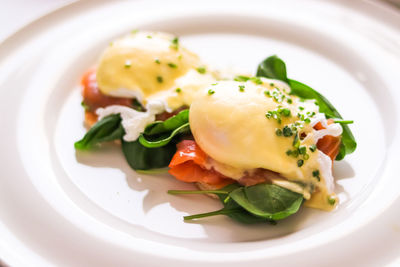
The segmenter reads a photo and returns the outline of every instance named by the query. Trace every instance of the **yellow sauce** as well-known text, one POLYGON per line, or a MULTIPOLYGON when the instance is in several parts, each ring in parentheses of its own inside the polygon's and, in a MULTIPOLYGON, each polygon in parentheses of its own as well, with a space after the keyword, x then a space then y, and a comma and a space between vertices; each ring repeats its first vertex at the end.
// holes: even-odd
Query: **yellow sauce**
MULTIPOLYGON (((262 168, 276 172, 291 182, 307 185, 303 187, 308 191, 302 194, 309 199, 313 189, 318 187, 322 198, 326 198, 326 191, 322 173, 319 182, 312 172, 320 169, 319 151, 311 152, 308 148, 315 143, 313 137, 314 129, 304 121, 300 121, 297 115, 300 107, 304 108, 302 113, 311 112, 318 113, 318 107, 313 103, 301 102, 299 98, 287 95, 289 88, 285 85, 272 80, 263 79, 263 84, 257 84, 252 81, 243 82, 227 81, 220 81, 216 85, 207 87, 192 103, 189 118, 191 130, 198 145, 216 162, 223 163, 226 167, 218 169, 225 175, 237 179, 240 173, 258 168, 262 168), (275 130, 297 122, 302 124, 303 128, 299 130, 308 136, 300 141, 300 145, 307 148, 308 159, 299 167, 297 161, 303 157, 293 157, 287 155, 287 151, 293 149, 293 137, 278 136, 275 130), (288 108, 291 112, 291 116, 282 116, 280 124, 276 119, 266 117, 266 112, 275 110, 279 108, 288 108), (290 105, 286 100, 280 101, 266 95, 266 90, 271 92, 278 88, 286 98, 292 99, 290 105)), ((318 207, 318 200, 308 202, 316 208, 328 209, 324 205, 326 201, 318 207)), ((293 188, 293 184, 280 181, 280 185, 289 189, 293 188)))
POLYGON ((109 47, 103 52, 99 62, 96 75, 99 88, 102 93, 111 96, 136 98, 144 104, 150 99, 160 99, 166 102, 168 109, 175 109, 183 105, 190 104, 196 92, 216 80, 207 70, 207 69, 196 54, 188 50, 180 45, 178 39, 171 35, 163 33, 153 32, 138 32, 136 33, 127 35, 111 43, 109 47), (206 73, 200 73, 203 67, 206 73), (180 87, 180 94, 175 90, 180 87))

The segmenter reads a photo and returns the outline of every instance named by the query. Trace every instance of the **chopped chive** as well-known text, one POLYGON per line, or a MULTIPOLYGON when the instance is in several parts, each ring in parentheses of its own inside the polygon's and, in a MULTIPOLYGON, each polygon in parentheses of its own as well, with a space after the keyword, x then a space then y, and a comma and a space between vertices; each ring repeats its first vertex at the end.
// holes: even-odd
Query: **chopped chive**
POLYGON ((274 87, 276 85, 273 83, 268 84, 271 86, 269 87, 274 87))
POLYGON ((89 110, 90 109, 88 105, 84 103, 86 102, 82 101, 81 104, 81 105, 84 109, 85 110, 89 110))
POLYGON ((244 92, 244 90, 245 86, 243 85, 239 85, 239 90, 240 92, 244 92))
POLYGON ((283 110, 282 108, 282 113, 285 117, 289 117, 291 114, 291 113, 290 109, 286 108, 284 108, 283 110))
POLYGON ((215 93, 215 91, 211 89, 209 89, 208 92, 209 95, 211 95, 215 93))
POLYGON ((282 136, 282 130, 278 128, 277 128, 275 132, 277 136, 282 136))
POLYGON ((352 120, 344 120, 336 119, 338 120, 334 120, 334 123, 347 124, 351 124, 355 122, 352 120))
POLYGON ((306 153, 306 146, 300 146, 298 149, 300 155, 305 155, 306 153))
POLYGON ((205 74, 206 72, 206 68, 202 66, 203 67, 198 67, 196 70, 201 74, 205 74))
POLYGON ((333 206, 334 204, 335 206, 336 200, 334 197, 330 196, 328 196, 327 200, 329 204, 333 206))
POLYGON ((286 151, 286 153, 288 156, 292 155, 293 151, 289 149, 289 150, 286 151))
POLYGON ((177 65, 173 63, 169 62, 171 63, 168 63, 168 66, 172 68, 177 68, 177 65))
POLYGON ((245 82, 249 80, 250 78, 250 77, 239 75, 237 76, 235 76, 234 81, 245 82))
POLYGON ((320 180, 320 175, 319 177, 320 173, 319 170, 314 170, 312 173, 313 177, 315 177, 319 182, 320 180))
POLYGON ((302 167, 304 163, 304 160, 301 159, 297 161, 297 165, 298 167, 302 167))
POLYGON ((125 63, 124 67, 126 68, 130 68, 131 66, 131 61, 130 60, 126 60, 125 63))
POLYGON ((180 93, 182 91, 181 88, 177 88, 174 90, 178 93, 180 93))
POLYGON ((293 141, 293 145, 295 148, 299 148, 300 144, 300 141, 298 133, 296 133, 293 141))
POLYGON ((287 101, 288 104, 292 104, 293 102, 291 98, 288 98, 287 101))
POLYGON ((283 136, 288 137, 292 136, 293 134, 292 129, 286 125, 285 127, 284 125, 283 132, 283 136))
POLYGON ((156 78, 159 83, 163 83, 163 77, 161 76, 157 76, 156 78))
POLYGON ((155 63, 160 64, 162 63, 160 61, 157 57, 155 60, 155 63))
POLYGON ((309 153, 308 155, 307 153, 303 155, 304 160, 308 160, 310 156, 309 157, 309 153))
POLYGON ((256 84, 259 85, 263 84, 262 80, 258 77, 251 77, 250 80, 256 84))
POLYGON ((309 149, 311 152, 315 152, 317 148, 315 144, 314 144, 310 146, 309 145, 309 149))
POLYGON ((149 39, 151 39, 153 37, 150 35, 145 36, 149 39))
POLYGON ((170 47, 176 50, 178 50, 179 46, 179 39, 180 38, 176 37, 175 38, 171 40, 171 44, 170 47))
POLYGON ((297 108, 302 111, 304 110, 304 107, 300 106, 297 108))
POLYGON ((218 85, 218 83, 212 83, 214 84, 210 84, 213 86, 218 85))
POLYGON ((308 124, 311 122, 311 119, 309 118, 305 118, 304 121, 307 125, 308 124))

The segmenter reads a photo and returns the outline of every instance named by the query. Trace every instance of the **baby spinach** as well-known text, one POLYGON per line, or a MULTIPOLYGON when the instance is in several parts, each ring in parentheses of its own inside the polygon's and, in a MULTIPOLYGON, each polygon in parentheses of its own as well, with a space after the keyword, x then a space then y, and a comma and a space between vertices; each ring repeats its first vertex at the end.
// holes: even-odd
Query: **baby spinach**
POLYGON ((283 219, 297 212, 303 201, 303 195, 275 185, 267 184, 259 184, 252 186, 239 188, 231 192, 229 196, 239 205, 252 214, 261 217, 272 220, 278 220, 283 219))
POLYGON ((172 131, 181 126, 189 122, 189 109, 186 109, 171 117, 164 121, 157 121, 146 126, 146 128, 144 132, 146 135, 152 135, 159 134, 172 131))
POLYGON ((121 138, 123 152, 126 159, 131 168, 135 170, 146 170, 162 168, 167 167, 176 151, 176 144, 173 142, 171 142, 166 145, 162 147, 153 148, 149 148, 142 145, 138 140, 131 142, 126 142, 121 138))
POLYGON ((285 64, 282 59, 281 59, 275 55, 274 55, 267 58, 261 63, 259 65, 257 71, 256 76, 261 77, 266 77, 283 81, 287 82, 287 75, 286 68, 285 64))
MULTIPOLYGON (((297 96, 304 99, 314 99, 318 104, 320 113, 325 113, 327 118, 342 119, 341 115, 333 105, 322 95, 310 87, 302 83, 292 79, 287 78, 286 73, 286 66, 283 60, 275 55, 269 57, 259 64, 256 75, 258 76, 281 80, 285 82, 290 86, 291 90, 290 94, 297 96)), ((348 154, 350 154, 355 151, 357 144, 353 135, 349 127, 341 123, 343 130, 339 153, 336 158, 336 160, 341 160, 348 154)))
POLYGON ((164 121, 157 121, 147 126, 143 134, 139 138, 139 142, 144 146, 148 148, 152 148, 161 147, 167 145, 176 136, 180 134, 190 132, 189 121, 189 110, 183 110, 176 115, 164 121))
POLYGON ((263 222, 269 222, 273 223, 276 220, 283 219, 297 212, 303 201, 303 196, 299 194, 275 185, 265 184, 260 184, 248 187, 244 187, 237 184, 231 184, 219 190, 195 191, 183 191, 171 190, 167 192, 171 194, 212 193, 217 195, 224 206, 224 208, 216 211, 188 216, 183 217, 186 220, 196 219, 218 215, 226 215, 235 220, 242 223, 249 224, 263 222))
POLYGON ((190 129, 189 122, 187 122, 169 133, 165 133, 151 136, 145 134, 141 134, 139 138, 139 142, 144 146, 149 148, 153 148, 160 147, 167 145, 175 136, 182 133, 186 133, 190 132, 190 129))
POLYGON ((89 149, 94 146, 102 142, 117 140, 121 138, 124 134, 124 130, 121 124, 121 119, 119 114, 114 114, 106 117, 96 123, 85 135, 81 140, 75 142, 74 147, 81 150, 89 149))

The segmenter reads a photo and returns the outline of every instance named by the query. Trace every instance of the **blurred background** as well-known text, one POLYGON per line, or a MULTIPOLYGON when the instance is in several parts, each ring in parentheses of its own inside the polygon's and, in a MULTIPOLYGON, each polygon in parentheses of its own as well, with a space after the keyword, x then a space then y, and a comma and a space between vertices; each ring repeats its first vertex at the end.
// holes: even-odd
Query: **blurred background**
MULTIPOLYGON (((43 15, 51 11, 60 7, 76 1, 78 0, 0 0, 0 42, 8 36, 30 22, 43 15)), ((398 10, 400 13, 400 0, 344 0, 345 1, 355 1, 384 2, 388 6, 398 10)), ((90 0, 81 0, 84 1, 92 1, 90 0)), ((342 2, 343 0, 337 0, 342 2)), ((325 1, 327 0, 320 0, 325 1)))

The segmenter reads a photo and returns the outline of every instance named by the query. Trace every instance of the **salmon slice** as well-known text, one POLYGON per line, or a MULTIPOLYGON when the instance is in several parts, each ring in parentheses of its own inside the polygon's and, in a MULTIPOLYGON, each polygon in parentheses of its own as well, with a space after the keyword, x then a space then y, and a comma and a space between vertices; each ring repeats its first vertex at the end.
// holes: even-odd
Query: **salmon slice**
POLYGON ((221 188, 225 186, 234 182, 234 180, 228 178, 219 173, 214 170, 209 170, 205 168, 205 166, 208 157, 193 140, 184 140, 177 144, 177 151, 174 155, 169 165, 170 168, 169 173, 177 179, 181 181, 188 182, 198 182, 207 184, 212 185, 216 188, 221 188))

